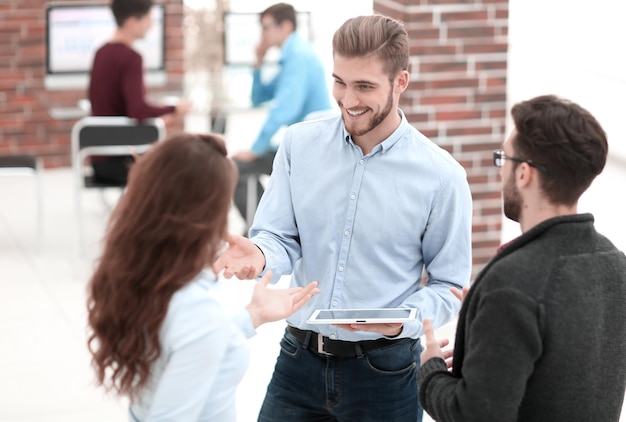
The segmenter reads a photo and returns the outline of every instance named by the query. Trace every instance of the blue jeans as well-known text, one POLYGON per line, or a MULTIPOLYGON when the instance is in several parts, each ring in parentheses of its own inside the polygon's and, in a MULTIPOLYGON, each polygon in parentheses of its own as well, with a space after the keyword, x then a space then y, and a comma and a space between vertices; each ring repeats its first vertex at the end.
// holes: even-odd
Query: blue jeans
POLYGON ((418 339, 403 339, 389 346, 366 352, 356 357, 340 357, 323 355, 308 349, 286 330, 281 343, 281 351, 259 415, 259 422, 318 422, 327 421, 364 422, 421 421, 423 412, 419 404, 416 377, 421 349, 418 339))

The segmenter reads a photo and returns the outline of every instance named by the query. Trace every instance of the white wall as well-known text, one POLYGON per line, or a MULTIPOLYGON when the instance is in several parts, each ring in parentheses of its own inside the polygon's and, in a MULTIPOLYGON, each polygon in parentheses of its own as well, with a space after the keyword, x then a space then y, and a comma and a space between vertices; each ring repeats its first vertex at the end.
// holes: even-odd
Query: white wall
MULTIPOLYGON (((618 193, 625 180, 626 171, 622 165, 626 160, 626 62, 626 26, 623 22, 622 4, 613 0, 510 0, 509 18, 508 109, 515 103, 543 94, 555 94, 572 100, 588 110, 596 117, 607 133, 609 144, 609 161, 605 170, 581 198, 578 212, 592 212, 596 218, 596 227, 622 248, 626 247, 626 234, 620 222, 622 210, 626 208, 626 201, 623 194, 618 193)), ((502 240, 506 241, 520 234, 518 225, 504 218, 502 240)), ((509 116, 508 127, 510 133, 511 123, 509 116)))
POLYGON ((623 22, 622 3, 614 0, 510 0, 508 99, 510 105, 540 94, 554 93, 576 102, 588 110, 597 118, 608 134, 611 153, 626 159, 626 105, 626 46, 626 26, 623 22))

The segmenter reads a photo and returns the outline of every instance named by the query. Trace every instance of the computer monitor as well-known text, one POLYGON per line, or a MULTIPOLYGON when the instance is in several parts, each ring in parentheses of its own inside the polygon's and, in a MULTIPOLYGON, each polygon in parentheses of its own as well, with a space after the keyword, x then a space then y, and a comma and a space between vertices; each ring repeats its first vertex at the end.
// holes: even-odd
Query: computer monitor
MULTIPOLYGON (((259 13, 227 12, 224 15, 224 60, 226 65, 236 65, 253 66, 256 60, 255 53, 255 48, 260 40, 261 28, 259 13)), ((296 15, 297 26, 296 30, 303 38, 312 41, 311 30, 311 19, 310 12, 297 12, 296 15)), ((265 58, 265 62, 278 62, 278 50, 272 49, 265 58)))
MULTIPOLYGON (((46 5, 46 74, 44 84, 47 89, 87 89, 90 71, 96 50, 113 37, 116 27, 115 20, 108 4, 99 5, 70 3, 55 3, 46 5)), ((146 71, 145 80, 148 85, 162 85, 166 84, 165 59, 165 9, 163 4, 155 5, 152 13, 153 23, 151 28, 144 39, 138 40, 134 46, 141 53, 146 71)))

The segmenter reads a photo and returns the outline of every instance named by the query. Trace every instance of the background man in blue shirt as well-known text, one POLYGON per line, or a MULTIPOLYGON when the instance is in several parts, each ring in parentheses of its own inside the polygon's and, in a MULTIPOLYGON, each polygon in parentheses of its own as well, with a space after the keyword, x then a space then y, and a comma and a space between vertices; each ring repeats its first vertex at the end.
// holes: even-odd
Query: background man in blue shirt
POLYGON ((224 277, 252 278, 271 269, 275 278, 292 272, 292 286, 308 285, 307 280, 319 280, 320 293, 289 318, 280 353, 258 421, 421 421, 422 412, 418 403, 417 373, 421 348, 422 318, 431 318, 437 327, 454 318, 462 303, 450 292, 469 283, 471 268, 471 196, 465 173, 460 164, 411 125, 398 107, 400 96, 409 84, 409 38, 402 24, 387 17, 376 15, 350 19, 337 30, 333 38, 334 76, 333 94, 342 114, 289 126, 278 150, 268 188, 259 204, 249 239, 230 235, 228 248, 214 265, 216 272, 224 269, 224 277), (315 308, 387 308, 391 307, 418 308, 418 320, 402 324, 309 325, 306 321, 315 308), (424 269, 429 277, 421 283, 424 269))
MULTIPOLYGON (((277 147, 269 143, 280 128, 301 121, 309 114, 331 108, 324 67, 308 42, 300 37, 297 32, 296 13, 292 5, 279 3, 264 10, 260 16, 262 31, 261 41, 256 49, 257 60, 253 74, 253 82, 251 99, 254 107, 272 100, 269 114, 251 150, 235 153, 233 157, 239 169, 239 178, 234 197, 235 203, 242 216, 246 219, 247 197, 247 180, 250 175, 270 174, 277 147), (261 66, 267 51, 271 47, 281 47, 280 70, 273 79, 266 83, 261 79, 261 66)), ((257 182, 258 201, 263 192, 263 186, 257 182)))

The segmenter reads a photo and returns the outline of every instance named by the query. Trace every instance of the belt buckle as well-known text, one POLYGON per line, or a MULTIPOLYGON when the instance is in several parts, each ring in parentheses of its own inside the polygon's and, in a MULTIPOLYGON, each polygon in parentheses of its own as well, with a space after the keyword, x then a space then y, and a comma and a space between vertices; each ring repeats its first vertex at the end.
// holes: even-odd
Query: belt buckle
POLYGON ((317 353, 320 354, 329 356, 333 355, 330 353, 325 351, 324 348, 323 336, 322 335, 318 333, 317 338, 317 353))

